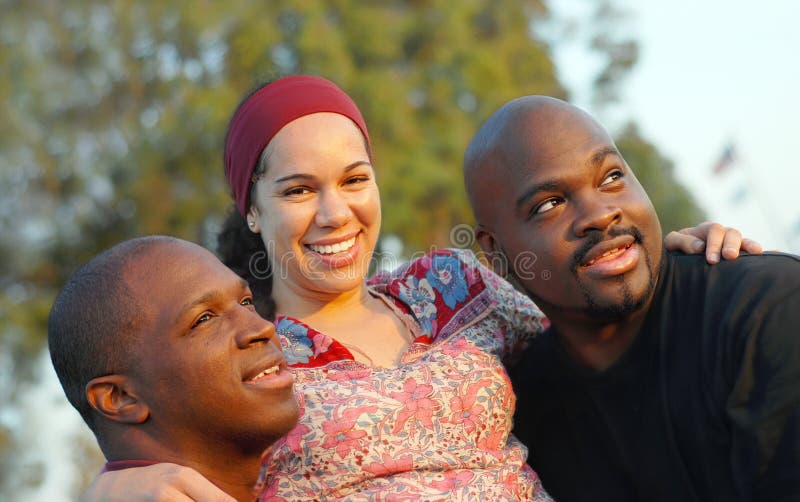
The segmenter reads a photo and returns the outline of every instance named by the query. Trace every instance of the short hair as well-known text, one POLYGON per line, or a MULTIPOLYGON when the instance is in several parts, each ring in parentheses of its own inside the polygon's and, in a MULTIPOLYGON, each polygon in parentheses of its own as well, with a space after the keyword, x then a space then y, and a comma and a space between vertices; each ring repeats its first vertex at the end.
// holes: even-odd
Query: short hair
POLYGON ((129 366, 132 355, 136 353, 135 345, 142 318, 140 303, 122 278, 124 271, 143 254, 158 245, 177 241, 176 238, 165 236, 149 236, 124 241, 99 254, 77 270, 69 279, 58 295, 51 309, 48 321, 48 342, 52 363, 69 402, 76 409, 93 432, 99 434, 96 416, 87 398, 85 388, 90 379, 123 371, 129 366))

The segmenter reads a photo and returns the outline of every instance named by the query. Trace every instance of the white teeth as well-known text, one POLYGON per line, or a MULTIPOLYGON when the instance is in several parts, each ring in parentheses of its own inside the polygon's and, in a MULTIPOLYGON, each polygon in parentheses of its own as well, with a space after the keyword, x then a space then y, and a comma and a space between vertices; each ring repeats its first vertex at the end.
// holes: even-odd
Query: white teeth
POLYGON ((251 381, 255 381, 262 378, 275 373, 279 371, 279 365, 275 365, 275 366, 269 368, 263 371, 251 379, 251 381))
POLYGON ((331 245, 320 245, 308 244, 308 247, 313 251, 320 254, 332 254, 341 252, 349 250, 355 243, 356 237, 351 238, 351 239, 331 245))
POLYGON ((594 258, 588 262, 585 266, 589 266, 593 264, 599 259, 618 253, 628 248, 630 246, 623 246, 621 247, 615 248, 606 252, 599 256, 594 258))

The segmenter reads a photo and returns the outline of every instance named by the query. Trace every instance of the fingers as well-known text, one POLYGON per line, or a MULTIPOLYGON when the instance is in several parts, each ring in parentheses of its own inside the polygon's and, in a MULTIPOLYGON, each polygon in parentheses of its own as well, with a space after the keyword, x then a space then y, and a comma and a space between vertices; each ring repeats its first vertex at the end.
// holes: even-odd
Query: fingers
POLYGON ((724 259, 729 260, 738 258, 741 246, 742 246, 742 235, 738 230, 731 228, 727 228, 725 231, 722 246, 721 253, 724 259))
POLYGON ((667 250, 674 251, 678 251, 687 254, 696 254, 702 251, 705 247, 705 241, 698 238, 688 233, 683 233, 687 228, 678 232, 670 232, 665 238, 664 243, 667 250))
POLYGON ((740 251, 756 254, 762 253, 762 246, 757 242, 751 239, 743 238, 740 231, 734 228, 726 227, 714 222, 704 222, 694 227, 682 229, 677 232, 671 232, 665 239, 665 245, 668 250, 683 252, 687 254, 696 254, 705 249, 706 261, 711 264, 717 264, 721 258, 732 260, 738 258, 740 251))
POLYGON ((752 239, 747 238, 743 238, 742 241, 741 250, 751 254, 760 254, 763 252, 763 248, 760 243, 752 239))
POLYGON ((706 243, 705 250, 706 261, 710 264, 717 264, 720 260, 720 255, 726 231, 725 227, 717 223, 712 223, 706 222, 697 227, 698 230, 703 230, 706 232, 705 239, 706 243))
MULTIPOLYGON (((175 488, 179 489, 178 495, 187 496, 186 500, 191 500, 199 502, 236 502, 236 499, 224 492, 193 469, 184 468, 186 472, 181 472, 178 476, 176 480, 175 488)), ((178 498, 177 500, 185 500, 178 498)), ((171 501, 172 499, 166 499, 171 501)))

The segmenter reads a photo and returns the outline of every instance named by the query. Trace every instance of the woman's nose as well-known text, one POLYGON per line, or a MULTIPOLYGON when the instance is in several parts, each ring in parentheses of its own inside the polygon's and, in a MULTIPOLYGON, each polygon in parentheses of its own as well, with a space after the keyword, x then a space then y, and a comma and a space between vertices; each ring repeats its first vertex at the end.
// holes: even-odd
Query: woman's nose
POLYGON ((315 219, 318 226, 323 227, 330 227, 337 228, 342 226, 348 222, 352 216, 352 212, 349 204, 346 198, 336 189, 321 195, 319 205, 315 219))

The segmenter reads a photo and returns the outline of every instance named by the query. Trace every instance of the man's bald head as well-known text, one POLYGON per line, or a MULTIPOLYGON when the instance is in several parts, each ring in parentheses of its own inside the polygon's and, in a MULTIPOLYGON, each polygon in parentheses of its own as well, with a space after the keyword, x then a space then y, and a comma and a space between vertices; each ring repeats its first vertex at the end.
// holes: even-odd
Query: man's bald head
POLYGON ((638 311, 654 286, 661 253, 661 230, 652 204, 605 129, 587 113, 563 101, 543 96, 528 96, 511 101, 502 107, 482 125, 466 151, 464 169, 466 189, 477 221, 476 239, 493 268, 521 286, 550 317, 576 316, 582 319, 612 319, 638 311), (610 245, 618 258, 597 262, 598 253, 605 253, 610 245))
POLYGON ((97 433, 95 414, 86 397, 85 386, 92 378, 121 371, 128 367, 136 354, 137 332, 142 322, 142 300, 133 294, 130 283, 131 275, 142 281, 153 272, 152 264, 133 273, 131 271, 134 266, 163 246, 178 246, 183 241, 169 236, 148 236, 125 241, 101 253, 76 271, 69 279, 57 297, 49 315, 48 336, 51 359, 69 401, 80 413, 88 425, 97 433))
POLYGON ((518 98, 508 102, 495 112, 479 129, 467 147, 464 162, 464 178, 466 191, 476 219, 479 223, 491 227, 494 219, 498 216, 494 210, 498 202, 496 195, 506 193, 510 171, 521 164, 536 163, 549 155, 549 147, 556 147, 565 140, 564 135, 577 127, 607 134, 602 126, 583 110, 561 100, 546 96, 531 95, 518 98))

